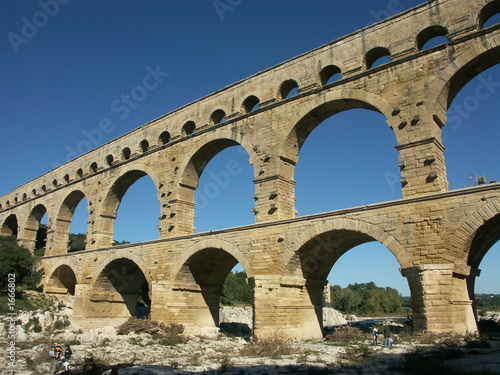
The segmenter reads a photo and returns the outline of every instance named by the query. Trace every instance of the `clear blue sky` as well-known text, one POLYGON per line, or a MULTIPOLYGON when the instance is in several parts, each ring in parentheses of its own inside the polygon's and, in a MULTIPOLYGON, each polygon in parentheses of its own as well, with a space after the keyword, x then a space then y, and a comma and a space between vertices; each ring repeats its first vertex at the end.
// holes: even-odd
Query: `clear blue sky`
MULTIPOLYGON (((416 0, 329 1, 323 0, 293 1, 289 0, 151 1, 42 0, 38 1, 0 1, 0 113, 2 146, 0 152, 2 163, 0 196, 85 151, 89 141, 86 134, 97 128, 101 118, 111 118, 115 126, 113 131, 92 143, 98 146, 166 113, 232 83, 401 11, 419 4, 416 0), (162 82, 125 113, 118 113, 112 104, 140 84, 149 67, 165 73, 162 82), (225 8, 216 8, 213 4, 226 4, 225 8)), ((298 212, 302 215, 401 198, 395 138, 382 115, 364 110, 355 110, 336 115, 322 123, 310 136, 301 151, 295 175, 298 212)), ((198 203, 196 225, 198 232, 253 223, 252 176, 248 155, 240 148, 234 147, 226 150, 215 157, 202 175, 196 199, 198 203), (229 161, 238 164, 238 172, 218 194, 213 194, 208 187, 215 173, 226 168, 229 161)), ((498 89, 445 129, 446 159, 451 190, 468 185, 470 175, 485 175, 489 179, 499 180, 499 94, 498 89)), ((366 243, 345 254, 333 268, 329 278, 333 284, 345 286, 350 283, 373 281, 378 285, 396 287, 404 296, 409 294, 406 279, 400 276, 396 260, 384 246, 366 243)), ((159 209, 154 187, 149 177, 144 177, 129 189, 119 210, 115 231, 117 240, 140 241, 158 238, 157 230, 159 209)), ((483 275, 477 282, 477 292, 500 292, 500 281, 497 270, 500 263, 500 247, 498 243, 490 250, 482 264, 483 275)), ((481 81, 477 76, 455 99, 454 104, 465 104, 481 81)), ((84 202, 77 210, 71 232, 85 232, 84 202)), ((496 67, 483 73, 482 77, 492 76, 495 81, 500 81, 500 69, 496 67)), ((449 118, 458 115, 451 106, 449 118)))

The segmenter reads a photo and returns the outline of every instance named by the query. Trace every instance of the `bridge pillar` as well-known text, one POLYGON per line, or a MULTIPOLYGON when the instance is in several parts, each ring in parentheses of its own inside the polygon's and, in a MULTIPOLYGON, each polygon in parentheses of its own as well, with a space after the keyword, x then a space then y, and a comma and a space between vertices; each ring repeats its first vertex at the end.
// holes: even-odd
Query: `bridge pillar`
POLYGON ((254 294, 254 334, 257 339, 261 338, 280 336, 297 340, 322 338, 322 294, 326 281, 316 282, 298 278, 283 278, 278 275, 264 275, 250 278, 249 283, 253 286, 254 294))
POLYGON ((89 323, 90 317, 88 313, 89 294, 91 289, 91 285, 87 284, 75 284, 75 289, 73 311, 71 322, 72 326, 79 328, 85 329, 94 328, 89 326, 92 323, 89 323))
POLYGON ((160 218, 160 223, 159 227, 160 233, 160 238, 166 238, 188 234, 192 234, 194 230, 194 207, 195 205, 193 201, 188 201, 179 199, 169 200, 167 204, 168 208, 160 218))
POLYGON ((444 158, 444 148, 440 141, 435 138, 429 138, 396 146, 400 156, 401 183, 403 195, 405 198, 418 195, 442 192, 447 191, 448 187, 444 158))
POLYGON ((256 193, 254 196, 255 200, 255 206, 254 210, 256 223, 291 218, 295 217, 295 196, 294 189, 295 181, 276 175, 255 180, 254 181, 256 193))
POLYGON ((116 213, 112 211, 108 210, 103 210, 101 213, 96 215, 94 219, 90 220, 89 229, 86 246, 86 250, 101 248, 105 247, 109 247, 113 246, 114 234, 113 230, 116 217, 116 213))
POLYGON ((201 334, 204 327, 215 327, 219 325, 219 303, 222 290, 222 286, 216 286, 191 284, 177 285, 172 286, 162 282, 157 281, 152 283, 151 300, 152 300, 151 313, 151 319, 167 323, 175 323, 184 325, 186 332, 192 334, 201 334))
POLYGON ((55 228, 65 228, 64 230, 60 230, 56 229, 47 231, 47 237, 46 248, 45 255, 55 255, 64 254, 68 252, 69 240, 69 228, 72 220, 61 219, 57 219, 57 223, 55 228))
POLYGON ((20 246, 24 247, 29 250, 30 250, 31 253, 34 253, 36 242, 36 230, 31 229, 29 228, 25 228, 25 230, 20 233, 17 238, 17 241, 20 246))
POLYGON ((407 278, 410 286, 415 332, 434 332, 438 333, 445 332, 469 333, 478 332, 472 309, 472 302, 468 297, 466 278, 454 273, 454 264, 427 264, 401 269, 401 274, 407 278))

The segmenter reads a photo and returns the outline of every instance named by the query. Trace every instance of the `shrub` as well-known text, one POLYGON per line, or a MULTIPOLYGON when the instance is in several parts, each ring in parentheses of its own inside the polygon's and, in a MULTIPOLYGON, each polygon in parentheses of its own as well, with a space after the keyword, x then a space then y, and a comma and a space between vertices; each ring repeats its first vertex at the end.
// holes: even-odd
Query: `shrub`
POLYGON ((338 343, 345 343, 358 342, 364 340, 367 336, 362 330, 356 327, 348 326, 339 326, 341 327, 336 327, 335 331, 325 337, 326 341, 338 343))
POLYGON ((275 358, 282 355, 287 355, 292 353, 292 347, 290 339, 281 334, 277 333, 268 337, 260 339, 255 343, 250 343, 242 349, 241 353, 243 356, 247 356, 268 357, 275 358))

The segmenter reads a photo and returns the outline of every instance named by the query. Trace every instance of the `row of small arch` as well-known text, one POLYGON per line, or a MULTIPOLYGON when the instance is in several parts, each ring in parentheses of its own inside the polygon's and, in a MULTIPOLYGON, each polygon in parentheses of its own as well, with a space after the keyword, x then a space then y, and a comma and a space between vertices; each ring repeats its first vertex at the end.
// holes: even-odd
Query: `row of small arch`
MULTIPOLYGON (((434 25, 423 29, 417 36, 415 40, 415 46, 416 50, 421 51, 432 40, 436 38, 445 37, 449 42, 447 28, 442 26, 434 25)), ((390 57, 391 53, 389 49, 385 47, 375 47, 366 53, 363 60, 363 68, 368 69, 375 67, 377 62, 385 57, 390 57)), ((329 84, 341 79, 342 69, 335 65, 326 65, 319 73, 319 80, 322 86, 329 84)), ((488 20, 495 15, 500 12, 500 0, 495 0, 484 7, 480 13, 478 20, 478 25, 480 30, 488 20)), ((279 95, 281 100, 286 99, 298 93, 299 85, 295 79, 288 79, 281 83, 279 90, 279 95)), ((256 95, 250 95, 242 102, 241 111, 245 114, 249 113, 259 108, 261 101, 256 95)), ((209 125, 216 125, 226 121, 227 115, 223 109, 217 109, 210 114, 209 125)), ((182 127, 181 132, 182 136, 189 136, 196 132, 197 127, 195 121, 189 120, 182 127)), ((171 134, 167 131, 163 131, 158 137, 158 146, 167 145, 172 139, 171 134)), ((121 161, 129 160, 132 156, 132 150, 128 147, 124 147, 121 152, 121 161)), ((148 140, 142 140, 139 144, 139 150, 143 153, 151 149, 148 140)), ((108 154, 105 158, 105 163, 109 168, 115 164, 115 158, 112 154, 108 154)), ((92 162, 88 169, 88 174, 96 173, 99 169, 97 162, 92 162)), ((79 168, 76 172, 76 178, 81 179, 86 175, 83 169, 79 168)), ((62 184, 55 178, 51 183, 53 188, 55 188, 62 184)), ((41 194, 46 193, 49 189, 45 184, 40 187, 41 194)), ((66 173, 63 178, 64 183, 70 183, 71 177, 66 173)), ((28 198, 28 194, 24 193, 20 201, 26 201, 28 198)), ((39 193, 35 188, 31 192, 35 198, 39 193)), ((11 202, 7 199, 5 208, 12 206, 11 202)), ((19 197, 14 197, 14 205, 19 203, 19 197)), ((4 209, 3 205, 0 202, 0 209, 4 209)))

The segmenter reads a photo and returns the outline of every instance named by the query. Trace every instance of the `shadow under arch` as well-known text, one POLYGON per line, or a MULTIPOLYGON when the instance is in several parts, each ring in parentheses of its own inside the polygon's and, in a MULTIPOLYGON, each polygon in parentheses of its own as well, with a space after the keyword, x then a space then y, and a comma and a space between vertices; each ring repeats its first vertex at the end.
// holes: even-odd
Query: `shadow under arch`
POLYGON ((75 273, 73 269, 70 265, 66 264, 62 264, 55 266, 57 267, 49 272, 47 281, 44 284, 44 292, 52 294, 75 295, 75 288, 77 283, 77 278, 75 273))
POLYGON ((216 327, 220 326, 219 314, 220 302, 224 281, 235 265, 240 264, 246 273, 248 279, 253 279, 254 273, 249 262, 241 251, 235 246, 225 241, 214 239, 206 239, 198 242, 185 252, 175 267, 175 271, 172 290, 173 298, 176 302, 176 308, 172 310, 172 315, 177 316, 175 320, 195 330, 201 327, 216 327))
POLYGON ((151 306, 150 289, 150 281, 139 265, 127 255, 126 257, 117 257, 109 262, 98 272, 89 295, 89 301, 87 313, 101 323, 105 323, 121 324, 129 318, 134 317, 142 318, 149 315, 149 311, 151 306))
MULTIPOLYGON (((324 288, 327 283, 328 274, 341 256, 356 246, 369 242, 377 241, 383 244, 395 257, 402 268, 414 265, 402 245, 397 240, 375 225, 349 219, 332 219, 332 220, 313 226, 296 237, 292 242, 296 246, 288 248, 285 260, 287 265, 284 274, 285 278, 293 278, 304 284, 305 292, 302 296, 298 295, 297 298, 302 299, 302 304, 312 305, 317 323, 313 330, 323 330, 323 317, 322 313, 324 288)), ((300 322, 304 326, 312 324, 310 316, 308 322, 300 322)))
MULTIPOLYGON (((17 237, 21 245, 26 247, 32 252, 37 249, 45 248, 45 243, 47 234, 47 230, 42 230, 41 226, 41 222, 43 218, 48 211, 46 207, 42 204, 38 204, 31 210, 25 222, 24 229, 21 235, 17 237)), ((50 222, 50 218, 48 218, 47 222, 50 222)))
POLYGON ((1 226, 0 229, 0 236, 13 236, 17 237, 18 231, 18 226, 19 228, 17 216, 14 214, 10 214, 4 221, 1 226))

